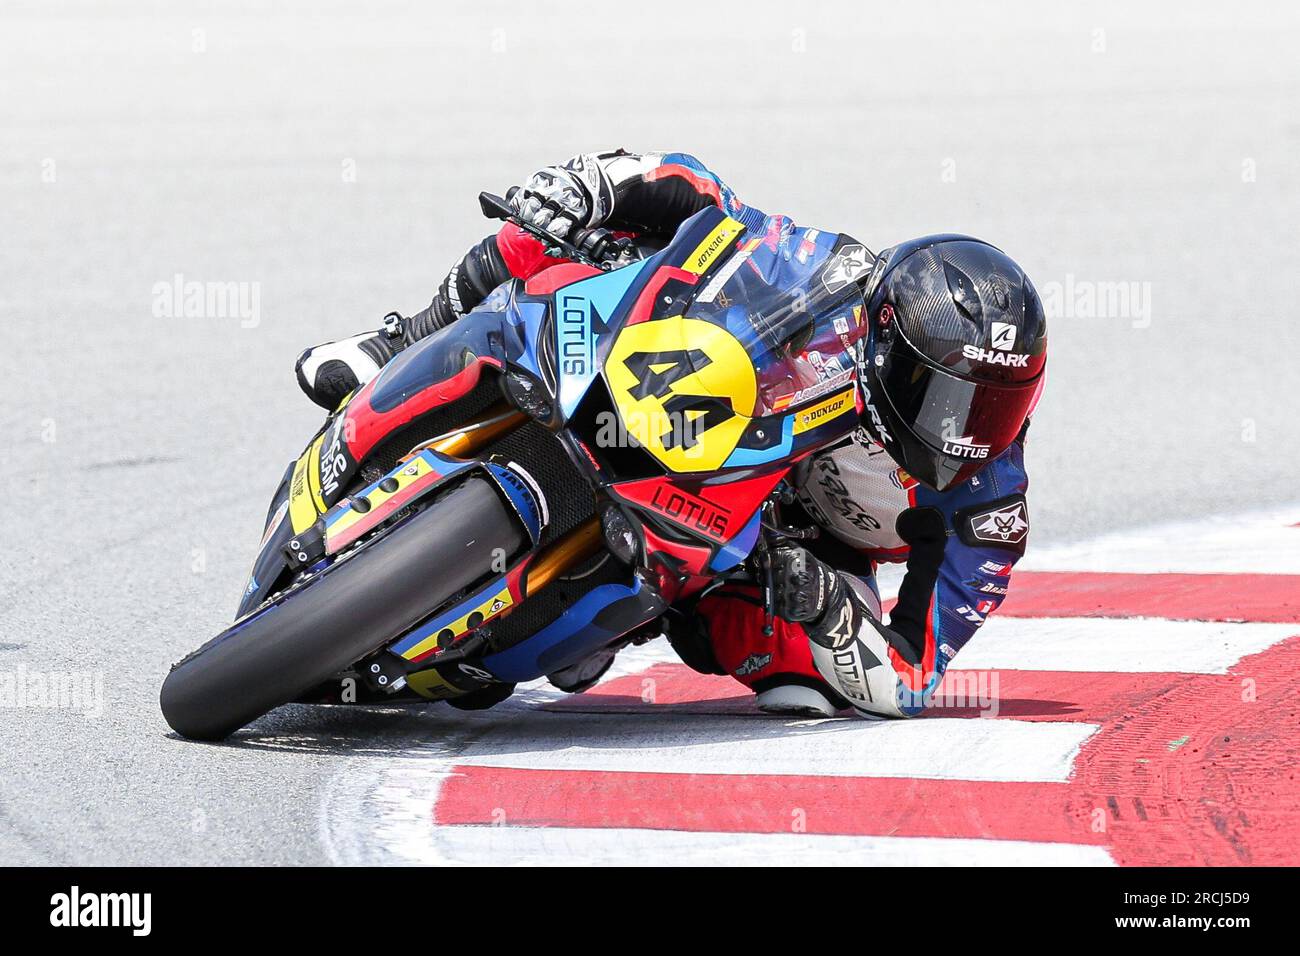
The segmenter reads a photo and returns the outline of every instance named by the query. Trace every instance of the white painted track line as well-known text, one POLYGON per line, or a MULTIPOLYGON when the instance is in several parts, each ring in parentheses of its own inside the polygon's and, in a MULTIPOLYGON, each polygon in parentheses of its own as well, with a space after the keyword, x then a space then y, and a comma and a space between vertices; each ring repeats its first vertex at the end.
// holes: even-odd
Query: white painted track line
POLYGON ((1241 658, 1259 652, 1285 638, 1300 633, 1300 624, 1222 623, 1145 618, 1127 619, 1093 618, 1001 618, 994 616, 985 623, 956 659, 954 666, 964 670, 989 669, 1095 672, 1174 672, 1224 674, 1241 658))
POLYGON ((1144 573, 1239 573, 1300 574, 1300 508, 1300 504, 1241 515, 1212 516, 1192 522, 1179 522, 1116 532, 1076 544, 1036 547, 1031 543, 1017 570, 1060 570, 1144 573))
POLYGON ((428 864, 462 861, 489 861, 511 865, 615 865, 766 866, 789 864, 827 866, 1114 866, 1105 849, 1098 846, 953 838, 868 837, 795 834, 754 834, 630 829, 470 827, 428 827, 424 840, 412 840, 404 854, 408 862, 428 864))
POLYGON ((544 714, 528 714, 475 738, 453 761, 458 764, 530 769, 732 774, 906 777, 995 781, 1066 781, 1079 746, 1098 728, 1090 723, 1004 720, 934 719, 906 722, 871 722, 856 720, 785 721, 762 718, 701 717, 688 714, 544 714))

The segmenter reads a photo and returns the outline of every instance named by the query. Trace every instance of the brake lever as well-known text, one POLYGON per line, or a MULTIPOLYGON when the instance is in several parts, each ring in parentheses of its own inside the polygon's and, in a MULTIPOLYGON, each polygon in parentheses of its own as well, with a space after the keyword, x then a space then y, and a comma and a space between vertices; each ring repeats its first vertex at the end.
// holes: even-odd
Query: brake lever
POLYGON ((493 194, 484 191, 479 194, 480 209, 485 217, 509 222, 515 225, 542 243, 548 253, 558 253, 560 257, 585 264, 604 271, 609 271, 612 264, 596 259, 574 244, 550 233, 532 223, 520 219, 506 200, 493 194))
POLYGON ((802 528, 781 524, 776 512, 776 503, 790 505, 798 499, 788 482, 782 480, 774 490, 770 499, 766 503, 760 514, 760 524, 772 537, 805 540, 817 539, 820 535, 821 529, 814 525, 802 528))

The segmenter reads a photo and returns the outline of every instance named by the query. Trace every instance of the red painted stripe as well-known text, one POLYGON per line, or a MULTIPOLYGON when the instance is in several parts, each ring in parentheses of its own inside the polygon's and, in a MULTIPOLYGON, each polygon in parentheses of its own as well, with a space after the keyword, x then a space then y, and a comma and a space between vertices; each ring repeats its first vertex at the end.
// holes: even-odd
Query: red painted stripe
MULTIPOLYGON (((1003 672, 1003 715, 1026 719, 1089 720, 1103 725, 1083 746, 1067 785, 848 778, 524 771, 465 766, 445 783, 433 816, 439 824, 505 822, 528 826, 636 827, 766 833, 791 832, 799 821, 807 832, 1018 839, 1105 844, 1118 862, 1131 865, 1295 865, 1300 837, 1300 736, 1296 732, 1300 703, 1300 639, 1298 635, 1242 660, 1228 675, 1003 672), (1014 699, 1022 712, 1007 709, 1014 699)), ((704 686, 676 665, 657 665, 646 672, 617 680, 589 696, 588 706, 686 708, 736 702, 719 684, 708 684, 709 700, 692 702, 682 699, 704 686)))
POLYGON ((457 765, 445 782, 433 812, 436 825, 502 824, 532 827, 629 828, 744 833, 791 833, 931 837, 955 837, 1102 843, 1104 838, 1089 834, 1084 821, 1069 820, 1069 785, 907 779, 753 775, 749 776, 595 771, 567 772, 457 765))
POLYGON ((699 714, 718 714, 759 713, 753 705, 753 693, 733 678, 699 674, 682 663, 658 663, 640 672, 609 680, 582 694, 565 697, 545 705, 544 709, 571 712, 662 712, 666 709, 699 714))
MULTIPOLYGON (((1013 571, 1008 595, 996 615, 1021 618, 1044 617, 1158 617, 1172 620, 1237 621, 1287 623, 1300 622, 1300 575, 1244 574, 1150 574, 1013 571)), ((889 599, 882 605, 887 613, 897 601, 889 599)))
MULTIPOLYGON (((1090 673, 1010 670, 974 671, 955 669, 948 673, 936 696, 935 708, 922 717, 990 717, 1037 721, 1105 723, 1152 695, 1193 679, 1193 675, 1172 673, 1090 673), (980 701, 991 701, 993 707, 985 706, 980 701)), ((639 673, 611 680, 582 695, 571 696, 547 705, 546 709, 570 712, 609 713, 662 713, 666 711, 699 715, 751 715, 758 719, 768 719, 757 710, 750 690, 729 677, 702 675, 681 664, 657 664, 639 673)))
POLYGON ((1300 637, 1293 637, 1239 662, 1228 675, 1195 675, 1123 712, 1086 742, 1075 764, 1071 803, 1073 817, 1085 813, 1106 826, 1113 857, 1123 865, 1296 865, 1300 857, 1300 776, 1295 769, 1300 757, 1300 681, 1300 637))
POLYGON ((1017 617, 1157 617, 1179 620, 1278 622, 1300 622, 1300 575, 1242 574, 1144 574, 1013 571, 1008 597, 996 614, 1017 617))

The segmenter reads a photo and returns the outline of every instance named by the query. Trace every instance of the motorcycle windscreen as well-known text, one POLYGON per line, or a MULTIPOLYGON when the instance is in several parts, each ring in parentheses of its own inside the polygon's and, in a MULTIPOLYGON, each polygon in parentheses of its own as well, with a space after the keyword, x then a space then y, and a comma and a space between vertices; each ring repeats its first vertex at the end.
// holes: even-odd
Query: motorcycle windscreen
POLYGON ((973 473, 1004 450, 1014 441, 1023 425, 1034 399, 1037 381, 1017 386, 1003 386, 973 381, 947 373, 902 350, 896 350, 885 357, 885 362, 875 372, 898 422, 935 453, 938 476, 945 486, 973 473))
MULTIPOLYGON (((820 269, 801 267, 796 273, 782 257, 767 257, 741 249, 723 271, 726 280, 707 283, 686 309, 685 318, 705 320, 723 326, 743 346, 758 374, 760 383, 754 415, 759 416, 776 412, 762 383, 785 381, 800 383, 818 379, 819 371, 811 367, 806 350, 814 336, 832 330, 846 336, 856 331, 864 319, 861 289, 853 282, 832 290, 822 281, 820 269), (769 258, 766 268, 758 263, 759 258, 769 258)), ((842 362, 846 374, 851 368, 851 360, 842 362)))

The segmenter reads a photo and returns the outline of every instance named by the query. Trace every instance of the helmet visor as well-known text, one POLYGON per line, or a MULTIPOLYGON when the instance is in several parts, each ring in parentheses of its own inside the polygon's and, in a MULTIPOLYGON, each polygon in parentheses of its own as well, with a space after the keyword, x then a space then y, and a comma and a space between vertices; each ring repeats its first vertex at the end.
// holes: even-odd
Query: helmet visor
POLYGON ((929 469, 903 462, 903 467, 924 480, 931 471, 940 490, 965 479, 1002 452, 1016 439, 1029 413, 1036 392, 1037 380, 1016 387, 973 381, 938 369, 905 350, 893 349, 884 356, 884 363, 875 370, 876 378, 899 423, 932 452, 932 465, 929 469))

